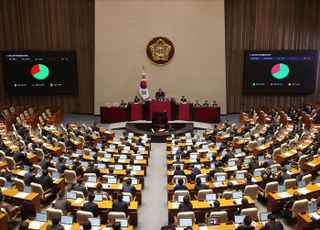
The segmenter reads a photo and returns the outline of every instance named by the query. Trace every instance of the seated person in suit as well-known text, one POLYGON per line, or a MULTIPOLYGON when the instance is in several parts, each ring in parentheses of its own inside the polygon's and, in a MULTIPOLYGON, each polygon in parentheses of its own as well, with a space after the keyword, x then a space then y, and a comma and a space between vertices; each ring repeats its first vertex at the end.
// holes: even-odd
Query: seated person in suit
POLYGON ((297 181, 301 181, 303 177, 307 175, 308 174, 305 168, 302 167, 301 169, 301 173, 296 177, 297 181))
POLYGON ((283 167, 282 168, 282 169, 279 174, 277 178, 277 181, 281 184, 283 184, 285 180, 290 179, 291 179, 291 175, 287 173, 287 168, 283 167))
POLYGON ((262 179, 261 188, 265 189, 264 188, 266 187, 267 183, 271 182, 275 180, 274 176, 271 170, 271 168, 267 168, 265 172, 262 173, 262 179))
POLYGON ((83 206, 83 210, 85 211, 92 212, 95 218, 96 217, 98 216, 99 209, 97 204, 95 203, 94 202, 95 195, 92 193, 90 193, 88 197, 88 202, 85 202, 83 206))
POLYGON ((42 187, 44 191, 48 190, 48 189, 52 188, 53 184, 53 179, 48 175, 48 171, 47 170, 43 170, 42 175, 38 178, 39 184, 41 184, 42 187))
POLYGON ((134 197, 136 193, 136 189, 134 185, 132 185, 132 179, 130 178, 128 178, 123 184, 122 192, 127 192, 131 193, 133 197, 134 197))
POLYGON ((174 187, 175 192, 177 190, 187 190, 186 184, 185 186, 184 184, 184 180, 181 178, 178 179, 178 185, 177 183, 174 187))
POLYGON ((220 207, 220 201, 219 200, 215 200, 213 203, 213 206, 209 212, 208 211, 208 215, 209 217, 211 212, 222 211, 222 209, 220 207))
POLYGON ((134 103, 139 103, 140 102, 140 98, 137 96, 135 96, 134 101, 134 103))
POLYGON ((51 154, 45 154, 44 158, 42 160, 41 158, 40 165, 43 170, 49 169, 47 168, 49 167, 54 167, 50 160, 51 160, 52 156, 51 154))
POLYGON ((186 96, 182 96, 180 100, 181 103, 186 103, 187 101, 188 100, 184 97, 186 96))
POLYGON ((208 100, 205 100, 204 104, 203 102, 203 106, 208 107, 209 105, 208 100))
POLYGON ((98 131, 100 131, 100 128, 98 122, 94 122, 92 127, 92 131, 100 132, 98 131))
POLYGON ((85 230, 91 230, 92 228, 91 222, 89 221, 87 222, 82 224, 82 229, 85 230))
POLYGON ((54 204, 55 209, 60 209, 64 214, 64 215, 66 214, 68 209, 70 206, 70 202, 65 198, 65 194, 64 191, 60 191, 59 195, 58 193, 58 197, 55 201, 55 206, 54 204))
POLYGON ((82 176, 83 176, 84 172, 82 167, 79 161, 77 160, 76 160, 73 165, 72 168, 72 170, 74 170, 77 176, 77 177, 82 176))
POLYGON ((68 169, 68 168, 64 162, 64 158, 63 157, 59 157, 58 162, 56 165, 56 168, 60 174, 64 173, 64 171, 68 169))
POLYGON ((179 212, 182 212, 193 211, 193 207, 191 202, 190 201, 190 197, 187 195, 186 194, 183 198, 183 202, 181 204, 180 202, 179 208, 179 212))
POLYGON ((21 146, 20 149, 20 151, 17 151, 13 152, 12 156, 14 159, 16 163, 21 162, 23 162, 23 164, 29 164, 29 163, 26 153, 24 151, 24 147, 21 146))
POLYGON ((241 201, 241 206, 238 208, 237 213, 237 214, 241 215, 240 214, 243 209, 250 208, 250 206, 249 202, 247 198, 243 197, 241 201))
POLYGON ((159 88, 158 93, 157 91, 155 96, 157 101, 158 100, 164 100, 165 98, 165 92, 161 90, 163 89, 159 88))
POLYGON ((254 170, 257 168, 259 168, 259 162, 258 162, 256 157, 253 157, 249 164, 249 167, 248 172, 252 174, 253 174, 254 170))
POLYGON ((174 175, 185 175, 183 169, 181 169, 180 165, 177 165, 175 171, 174 170, 174 175))
POLYGON ((241 224, 235 229, 238 230, 255 230, 255 227, 253 226, 251 226, 252 221, 250 217, 246 216, 245 217, 243 221, 243 224, 241 224))
POLYGON ((114 222, 114 223, 112 227, 113 230, 121 230, 121 223, 119 222, 114 222))
POLYGON ((273 214, 269 214, 268 217, 268 223, 266 223, 262 228, 261 226, 260 230, 283 230, 284 228, 281 222, 277 221, 276 220, 274 215, 273 214))
POLYGON ((77 180, 77 184, 73 186, 72 190, 84 192, 83 193, 85 197, 89 194, 87 193, 89 193, 87 189, 84 185, 84 181, 83 178, 78 178, 77 180))
POLYGON ((95 166, 93 161, 90 161, 89 164, 88 169, 87 167, 86 173, 92 173, 99 174, 100 172, 100 170, 95 166))
POLYGON ((25 185, 30 186, 30 185, 32 182, 35 183, 39 183, 38 179, 36 178, 35 169, 35 168, 31 166, 29 169, 29 173, 28 171, 24 176, 23 180, 24 180, 25 185))
POLYGON ((105 191, 103 191, 103 188, 101 183, 97 183, 96 188, 96 190, 94 192, 95 195, 103 195, 103 199, 106 200, 110 200, 109 194, 105 191))
POLYGON ((195 167, 193 166, 195 165, 191 165, 192 172, 190 176, 191 180, 194 181, 195 181, 196 176, 200 174, 201 174, 201 172, 199 168, 195 167))
POLYGON ((127 202, 123 201, 123 194, 121 193, 119 193, 117 199, 117 201, 114 201, 112 207, 112 211, 123 212, 127 213, 129 204, 127 202))
POLYGON ((126 102, 125 104, 124 100, 121 100, 119 107, 126 107, 126 102))
POLYGON ((195 192, 196 194, 200 191, 198 190, 209 189, 209 186, 206 184, 204 184, 202 183, 200 178, 198 178, 196 179, 195 192))
POLYGON ((218 102, 217 104, 216 100, 214 100, 212 106, 214 107, 218 107, 218 102))
POLYGON ((52 218, 52 224, 47 225, 46 230, 62 230, 66 229, 60 224, 60 221, 58 217, 56 216, 52 218))

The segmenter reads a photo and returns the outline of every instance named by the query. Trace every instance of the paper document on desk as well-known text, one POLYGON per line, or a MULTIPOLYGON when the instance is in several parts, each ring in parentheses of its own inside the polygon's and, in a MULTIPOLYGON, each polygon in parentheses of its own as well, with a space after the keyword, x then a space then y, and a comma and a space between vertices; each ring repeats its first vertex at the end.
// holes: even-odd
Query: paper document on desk
POLYGON ((251 181, 252 179, 252 182, 256 182, 256 179, 252 177, 251 181))
POLYGON ((29 194, 30 193, 21 192, 17 193, 14 197, 17 198, 22 198, 22 199, 28 196, 29 194))
POLYGON ((220 182, 214 182, 213 185, 214 183, 215 187, 219 187, 224 185, 220 182))
POLYGON ((85 200, 82 198, 77 198, 74 202, 74 203, 79 204, 80 204, 85 200))
POLYGON ((118 162, 121 163, 125 163, 126 159, 118 159, 118 162))
POLYGON ((64 230, 71 230, 72 229, 72 225, 66 225, 62 224, 62 225, 64 228, 64 230))
POLYGON ((22 170, 17 173, 19 176, 24 176, 27 172, 22 170))
POLYGON ((309 190, 305 188, 302 188, 298 189, 298 192, 304 195, 310 193, 310 190, 309 190))
POLYGON ((287 198, 292 196, 287 192, 281 192, 277 194, 282 198, 287 198))
POLYGON ((208 230, 208 227, 206 226, 201 226, 200 225, 199 230, 208 230))
POLYGON ((123 187, 123 185, 121 183, 118 187, 119 190, 120 188, 120 191, 123 187))
POLYGON ((228 171, 234 171, 238 169, 237 166, 231 166, 233 167, 228 167, 228 171))
POLYGON ((85 185, 87 187, 91 187, 91 188, 96 186, 96 183, 88 182, 86 182, 85 185))
POLYGON ((234 185, 238 185, 239 183, 235 180, 234 180, 230 182, 234 185))
POLYGON ((307 164, 313 167, 317 165, 316 164, 310 162, 308 163, 307 164))
POLYGON ((103 189, 107 189, 111 187, 111 185, 109 184, 102 184, 103 189))
POLYGON ((8 189, 4 187, 1 187, 1 191, 3 192, 8 189))
POLYGON ((131 171, 130 175, 131 174, 132 175, 136 175, 137 173, 137 171, 131 171))
POLYGON ((284 155, 288 157, 292 156, 292 154, 288 152, 284 153, 284 155))
POLYGON ((176 202, 172 202, 172 204, 171 202, 172 208, 176 209, 179 208, 180 203, 176 202))
POLYGON ((320 219, 320 215, 317 213, 312 213, 310 214, 314 219, 319 220, 320 219))
POLYGON ((13 145, 8 147, 11 149, 19 148, 15 145, 13 145))
POLYGON ((29 229, 37 229, 37 230, 41 228, 41 226, 45 223, 36 221, 31 221, 29 224, 29 229))
POLYGON ((102 228, 102 230, 113 230, 110 228, 102 228))

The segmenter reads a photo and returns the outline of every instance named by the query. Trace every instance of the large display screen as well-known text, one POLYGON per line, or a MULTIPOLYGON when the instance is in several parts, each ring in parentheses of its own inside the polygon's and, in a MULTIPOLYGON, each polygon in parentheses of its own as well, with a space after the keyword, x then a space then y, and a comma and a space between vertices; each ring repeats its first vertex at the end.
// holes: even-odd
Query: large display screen
POLYGON ((55 94, 74 94, 78 92, 77 66, 76 53, 75 51, 2 51, 2 63, 5 89, 8 94, 55 94))
POLYGON ((253 51, 245 51, 245 56, 243 84, 243 94, 312 94, 315 88, 316 78, 317 58, 318 52, 315 50, 272 50, 266 51, 257 50, 253 51))

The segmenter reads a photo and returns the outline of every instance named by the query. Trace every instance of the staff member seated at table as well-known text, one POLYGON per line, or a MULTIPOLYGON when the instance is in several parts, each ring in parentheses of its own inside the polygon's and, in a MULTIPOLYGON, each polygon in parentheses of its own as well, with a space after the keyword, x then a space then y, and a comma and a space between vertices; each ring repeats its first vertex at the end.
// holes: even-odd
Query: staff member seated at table
POLYGON ((137 96, 135 96, 134 101, 134 103, 139 103, 140 102, 140 98, 137 96))
POLYGON ((83 210, 85 211, 92 212, 95 217, 99 216, 98 215, 99 209, 97 204, 95 203, 94 202, 95 195, 92 193, 90 193, 88 197, 88 202, 85 202, 83 206, 83 210))
POLYGON ((24 180, 25 185, 30 186, 30 185, 32 182, 35 183, 39 183, 39 181, 37 177, 36 179, 36 174, 33 172, 35 172, 35 168, 31 166, 29 169, 29 173, 28 171, 24 176, 23 180, 24 180))
POLYGON ((52 219, 52 224, 47 225, 46 230, 64 230, 65 228, 59 223, 60 221, 59 222, 59 217, 55 216, 52 219))
POLYGON ((204 184, 202 183, 200 178, 197 178, 196 180, 196 184, 194 190, 195 188, 195 191, 196 194, 200 191, 198 190, 209 189, 209 186, 206 184, 204 184))
POLYGON ((156 100, 164 100, 165 98, 165 92, 161 90, 163 89, 159 88, 158 93, 157 91, 155 96, 156 100))
POLYGON ((190 197, 187 195, 186 194, 183 198, 183 202, 181 204, 180 202, 179 208, 179 212, 182 212, 193 211, 193 206, 191 202, 190 201, 190 197))
POLYGON ((181 178, 178 179, 178 185, 177 183, 174 188, 175 192, 177 190, 187 190, 187 188, 184 184, 184 180, 181 178))
POLYGON ((119 107, 126 107, 126 102, 125 104, 124 100, 121 100, 119 107))
POLYGON ((78 178, 77 180, 77 184, 73 186, 72 190, 84 192, 83 193, 85 197, 89 194, 87 193, 89 193, 87 189, 84 185, 84 181, 83 178, 78 178))
POLYGON ((192 105, 195 107, 200 107, 201 105, 197 99, 196 102, 192 105))
POLYGON ((119 193, 117 199, 117 201, 113 202, 112 209, 112 211, 123 212, 127 213, 129 204, 127 202, 123 201, 123 194, 121 193, 119 193))
POLYGON ((187 101, 188 100, 184 97, 186 96, 182 96, 180 100, 181 103, 186 103, 187 101))
POLYGON ((262 228, 261 226, 260 230, 282 230, 284 229, 282 223, 278 221, 276 221, 275 216, 273 214, 269 214, 267 218, 268 218, 268 223, 266 223, 262 228))
POLYGON ((181 169, 180 165, 177 165, 175 171, 174 170, 174 175, 185 175, 183 169, 181 169))
POLYGON ((65 198, 65 194, 64 191, 60 191, 59 195, 58 193, 58 197, 55 201, 55 206, 54 204, 55 209, 59 209, 65 214, 66 214, 68 209, 70 206, 70 202, 65 198))
POLYGON ((246 216, 245 217, 243 221, 243 224, 239 225, 236 229, 237 230, 255 230, 255 227, 251 226, 252 221, 250 217, 246 216))
POLYGON ((64 173, 64 171, 68 169, 68 168, 64 162, 64 158, 63 157, 59 157, 58 162, 56 165, 56 168, 60 174, 64 173))
POLYGON ((205 102, 203 104, 204 107, 208 107, 209 105, 208 100, 205 100, 205 102))
POLYGON ((216 100, 214 100, 212 106, 214 107, 218 107, 218 102, 217 104, 216 100))
POLYGON ((40 183, 44 191, 48 190, 49 189, 53 186, 53 179, 48 175, 48 171, 47 170, 43 170, 42 174, 39 178, 38 177, 39 185, 40 183))
POLYGON ((128 178, 123 184, 122 192, 127 192, 131 193, 133 197, 134 197, 136 193, 136 189, 134 185, 132 185, 132 181, 131 178, 128 178))

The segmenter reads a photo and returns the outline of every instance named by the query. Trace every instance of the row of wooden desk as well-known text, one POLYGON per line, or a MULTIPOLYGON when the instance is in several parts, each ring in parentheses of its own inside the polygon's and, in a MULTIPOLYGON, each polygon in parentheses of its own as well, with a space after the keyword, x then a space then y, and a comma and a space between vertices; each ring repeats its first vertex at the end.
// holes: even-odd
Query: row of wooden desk
POLYGON ((186 103, 176 104, 170 101, 151 101, 144 104, 140 103, 129 103, 128 107, 108 106, 100 106, 101 123, 109 123, 125 121, 130 120, 152 120, 152 116, 153 112, 166 112, 168 120, 185 120, 189 121, 191 120, 203 122, 220 122, 220 107, 193 107, 191 103, 186 103))

